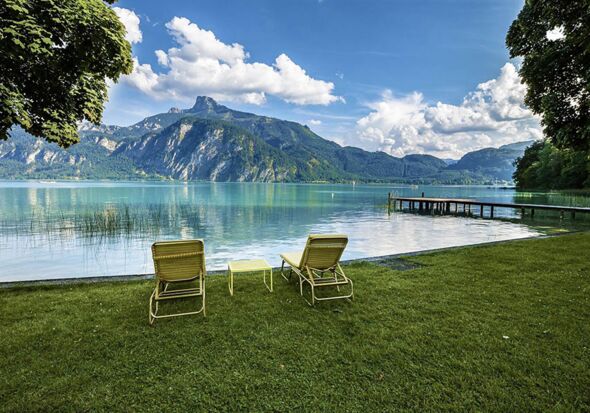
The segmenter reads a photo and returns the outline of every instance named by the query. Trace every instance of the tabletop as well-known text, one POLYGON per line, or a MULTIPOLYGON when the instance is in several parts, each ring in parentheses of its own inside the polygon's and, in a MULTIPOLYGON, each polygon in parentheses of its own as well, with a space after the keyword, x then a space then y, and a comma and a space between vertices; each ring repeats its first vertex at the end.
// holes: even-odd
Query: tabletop
POLYGON ((252 260, 246 260, 230 261, 228 264, 229 270, 233 272, 242 271, 252 271, 269 270, 272 268, 267 261, 263 259, 256 259, 252 260))

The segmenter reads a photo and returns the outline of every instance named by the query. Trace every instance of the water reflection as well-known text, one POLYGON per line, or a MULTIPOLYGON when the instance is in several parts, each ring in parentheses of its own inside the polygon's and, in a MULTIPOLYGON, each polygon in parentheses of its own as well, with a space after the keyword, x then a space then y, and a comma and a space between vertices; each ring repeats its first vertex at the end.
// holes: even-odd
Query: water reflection
MULTIPOLYGON (((113 183, 91 182, 78 183, 0 182, 0 258, 4 264, 0 267, 0 281, 13 280, 148 273, 153 272, 149 247, 155 240, 187 238, 205 238, 207 261, 209 269, 224 268, 228 259, 263 257, 275 265, 279 264, 278 252, 301 249, 309 232, 346 232, 351 240, 344 259, 397 253, 538 235, 541 231, 530 222, 522 221, 485 220, 444 216, 423 216, 400 213, 388 214, 385 205, 387 192, 395 192, 403 196, 419 196, 422 191, 428 196, 442 196, 511 202, 515 197, 514 191, 474 187, 424 187, 420 188, 381 186, 317 185, 232 183, 113 183)), ((514 210, 498 211, 506 218, 516 217, 514 210)), ((558 221, 550 226, 563 224, 558 221)))

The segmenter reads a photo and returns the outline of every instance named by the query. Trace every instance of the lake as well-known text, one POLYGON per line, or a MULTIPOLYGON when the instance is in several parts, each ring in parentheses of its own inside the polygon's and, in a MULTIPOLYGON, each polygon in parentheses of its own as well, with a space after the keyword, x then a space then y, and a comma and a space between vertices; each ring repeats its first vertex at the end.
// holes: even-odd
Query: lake
POLYGON ((553 194, 517 193, 513 190, 473 186, 425 186, 304 184, 124 182, 85 182, 0 181, 0 281, 9 281, 153 273, 150 245, 157 240, 201 238, 205 240, 208 269, 226 269, 228 259, 266 258, 272 265, 280 265, 279 252, 303 249, 308 233, 338 232, 349 234, 350 242, 343 259, 395 254, 420 250, 536 236, 556 229, 570 229, 586 223, 583 218, 572 222, 549 216, 521 220, 515 210, 497 210, 498 219, 421 215, 399 212, 388 213, 386 206, 388 191, 403 196, 432 196, 467 198, 504 202, 549 203, 588 206, 588 198, 553 194))

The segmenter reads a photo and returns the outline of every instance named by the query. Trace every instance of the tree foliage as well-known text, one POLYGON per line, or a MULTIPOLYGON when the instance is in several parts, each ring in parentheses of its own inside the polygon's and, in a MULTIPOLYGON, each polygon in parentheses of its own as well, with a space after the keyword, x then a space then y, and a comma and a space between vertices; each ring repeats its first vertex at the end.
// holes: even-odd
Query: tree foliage
POLYGON ((528 87, 525 102, 535 113, 541 115, 545 134, 557 148, 564 149, 568 148, 585 151, 590 150, 590 0, 569 0, 565 1, 545 0, 526 0, 523 8, 509 30, 506 41, 512 57, 523 57, 523 62, 519 73, 528 87))
POLYGON ((19 125, 28 132, 66 147, 79 141, 77 123, 84 119, 94 123, 100 123, 104 104, 107 98, 107 78, 116 81, 121 74, 132 71, 131 46, 125 39, 125 28, 107 3, 102 0, 1 0, 0 5, 0 139, 7 139, 12 125, 19 125))
POLYGON ((569 149, 560 149, 548 141, 537 141, 526 149, 524 155, 516 161, 517 168, 513 176, 518 188, 553 189, 565 189, 590 187, 590 154, 583 151, 569 149))

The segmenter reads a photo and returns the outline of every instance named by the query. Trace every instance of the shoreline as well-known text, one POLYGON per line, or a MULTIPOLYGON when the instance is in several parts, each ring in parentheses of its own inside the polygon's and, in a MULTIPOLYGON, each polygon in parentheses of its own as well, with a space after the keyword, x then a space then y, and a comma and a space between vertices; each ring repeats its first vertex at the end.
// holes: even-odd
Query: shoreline
MULTIPOLYGON (((18 281, 0 281, 0 289, 12 289, 47 286, 86 284, 92 284, 114 282, 124 282, 149 280, 154 278, 154 273, 147 273, 143 274, 130 274, 101 276, 79 277, 18 281)), ((567 236, 587 232, 583 230, 579 230, 560 233, 546 234, 514 239, 494 241, 463 245, 431 249, 402 253, 351 259, 341 261, 342 265, 347 265, 362 262, 373 263, 410 257, 469 248, 476 248, 500 244, 513 243, 532 240, 567 236)), ((226 276, 227 270, 213 270, 207 272, 207 276, 226 276)), ((273 271, 279 271, 281 267, 273 267, 273 271)))

